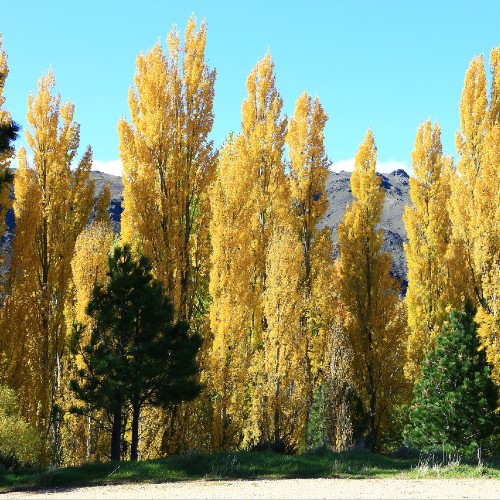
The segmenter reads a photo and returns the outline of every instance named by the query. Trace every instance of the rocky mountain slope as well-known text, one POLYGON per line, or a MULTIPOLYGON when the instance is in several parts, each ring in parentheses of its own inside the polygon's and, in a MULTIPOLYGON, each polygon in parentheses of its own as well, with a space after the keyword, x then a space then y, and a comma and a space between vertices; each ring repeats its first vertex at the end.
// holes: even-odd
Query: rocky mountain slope
MULTIPOLYGON (((406 240, 406 233, 402 219, 405 205, 410 204, 409 189, 409 175, 403 170, 396 170, 391 173, 379 174, 382 179, 381 184, 385 190, 385 201, 380 226, 384 233, 384 241, 383 250, 391 253, 393 257, 393 272, 402 282, 404 288, 406 288, 407 279, 406 259, 403 248, 403 244, 406 240)), ((343 171, 339 173, 330 173, 327 182, 327 192, 329 208, 320 226, 328 225, 332 230, 332 239, 335 245, 337 241, 337 227, 344 215, 346 206, 351 204, 353 200, 350 184, 350 177, 351 173, 343 171)))
MULTIPOLYGON (((409 176, 404 170, 397 170, 389 174, 381 174, 382 184, 386 192, 384 208, 380 225, 384 232, 384 244, 383 249, 391 253, 394 261, 394 273, 403 283, 403 288, 406 288, 406 261, 403 249, 403 243, 406 239, 406 234, 402 220, 405 205, 410 203, 409 192, 409 176)), ((350 187, 350 172, 342 172, 338 173, 330 173, 327 182, 327 192, 329 207, 320 227, 329 226, 332 230, 332 238, 335 245, 337 241, 337 227, 343 216, 347 205, 351 204, 353 199, 350 187)), ((123 186, 121 178, 100 172, 95 171, 91 173, 95 181, 95 190, 96 194, 101 191, 106 182, 110 182, 111 194, 110 214, 114 231, 119 232, 123 198, 122 196, 123 186)), ((7 222, 9 229, 5 239, 7 245, 13 234, 14 220, 12 213, 7 215, 7 222)))

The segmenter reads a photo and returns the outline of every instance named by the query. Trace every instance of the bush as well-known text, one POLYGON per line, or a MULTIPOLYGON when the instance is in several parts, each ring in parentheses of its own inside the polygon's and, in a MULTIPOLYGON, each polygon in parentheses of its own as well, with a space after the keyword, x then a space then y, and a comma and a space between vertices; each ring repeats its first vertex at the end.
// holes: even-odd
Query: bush
POLYGON ((42 440, 33 427, 23 420, 19 412, 15 392, 10 388, 0 385, 0 465, 8 469, 19 466, 37 463, 42 451, 42 440))

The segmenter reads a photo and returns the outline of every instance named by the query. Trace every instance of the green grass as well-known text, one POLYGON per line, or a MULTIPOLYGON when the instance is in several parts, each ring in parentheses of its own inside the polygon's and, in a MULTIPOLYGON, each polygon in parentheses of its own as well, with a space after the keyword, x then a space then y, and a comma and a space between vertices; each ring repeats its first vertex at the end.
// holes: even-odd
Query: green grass
POLYGON ((493 477, 500 478, 500 462, 492 462, 481 467, 466 465, 452 464, 445 467, 438 464, 416 458, 395 458, 363 452, 334 453, 325 450, 292 456, 282 455, 270 452, 246 452, 205 454, 197 453, 161 459, 135 462, 103 463, 86 464, 78 467, 52 468, 45 469, 37 468, 0 472, 0 492, 11 491, 17 489, 68 487, 138 482, 151 483, 204 479, 210 480, 233 479, 334 478, 380 478, 395 477, 406 478, 439 477, 455 478, 460 477, 493 477))

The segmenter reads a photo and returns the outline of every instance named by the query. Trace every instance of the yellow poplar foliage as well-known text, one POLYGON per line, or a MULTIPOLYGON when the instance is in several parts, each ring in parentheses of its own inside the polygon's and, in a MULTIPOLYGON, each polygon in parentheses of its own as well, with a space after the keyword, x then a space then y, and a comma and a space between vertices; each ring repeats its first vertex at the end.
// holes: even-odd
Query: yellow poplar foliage
MULTIPOLYGON (((324 386, 326 390, 325 404, 326 408, 328 437, 329 443, 334 451, 345 451, 353 446, 353 421, 356 409, 353 404, 354 386, 355 381, 353 367, 353 347, 341 320, 347 316, 338 303, 338 298, 332 293, 334 301, 331 305, 331 321, 326 344, 326 361, 324 371, 324 386)), ((337 281, 333 275, 330 286, 334 288, 337 281)))
POLYGON ((210 293, 212 300, 210 311, 210 322, 213 335, 212 362, 211 370, 212 384, 215 389, 213 439, 215 449, 234 449, 239 445, 245 413, 244 402, 246 393, 249 388, 248 379, 248 371, 251 359, 250 336, 248 325, 251 321, 251 309, 248 305, 252 297, 250 283, 252 279, 252 253, 249 244, 252 234, 247 224, 252 215, 250 206, 242 196, 251 191, 252 187, 249 176, 244 174, 244 158, 237 150, 237 143, 242 147, 243 138, 239 136, 236 141, 231 137, 220 152, 217 176, 210 193, 212 215, 210 225, 210 232, 213 251, 210 279, 210 293))
POLYGON ((500 120, 497 120, 496 124, 488 133, 486 140, 486 153, 482 168, 482 174, 476 184, 476 200, 481 193, 481 201, 476 209, 478 218, 482 210, 483 217, 482 232, 477 227, 474 233, 475 237, 481 239, 475 250, 475 259, 476 265, 481 271, 481 277, 483 300, 478 309, 476 320, 479 324, 479 334, 486 349, 488 360, 493 366, 492 374, 496 383, 500 386, 500 190, 498 186, 500 186, 500 120))
POLYGON ((387 419, 396 404, 400 403, 405 393, 403 369, 406 351, 404 332, 406 317, 404 305, 400 300, 398 283, 391 275, 391 255, 382 251, 382 230, 378 230, 384 199, 384 192, 380 185, 380 179, 376 174, 376 149, 372 133, 369 129, 356 155, 354 171, 351 177, 351 189, 356 200, 347 209, 343 220, 338 227, 338 242, 340 253, 338 265, 340 303, 347 313, 345 325, 352 347, 354 371, 354 383, 363 401, 368 415, 368 429, 367 446, 376 451, 380 446, 387 423, 387 419))
POLYGON ((254 413, 250 416, 251 402, 256 393, 263 390, 262 385, 251 384, 249 369, 254 363, 254 357, 263 356, 256 351, 265 349, 263 337, 271 318, 267 318, 263 298, 266 292, 268 258, 269 248, 274 228, 290 217, 290 199, 282 158, 287 126, 286 119, 281 116, 282 100, 275 86, 274 63, 269 53, 251 70, 247 80, 248 96, 242 104, 242 131, 237 137, 228 141, 222 152, 211 197, 212 215, 210 230, 213 252, 210 279, 210 292, 212 299, 210 314, 211 331, 213 335, 212 380, 215 402, 214 427, 214 445, 215 449, 231 447, 234 443, 254 444, 260 436, 265 417, 254 413))
POLYGON ((91 149, 87 150, 75 169, 70 168, 79 147, 79 125, 73 121, 74 107, 70 102, 60 105, 60 96, 54 94, 55 78, 51 71, 38 82, 38 94, 29 96, 27 119, 30 129, 25 132, 33 160, 31 167, 24 147, 19 150, 19 165, 14 182, 16 230, 13 246, 11 271, 5 304, 3 309, 2 334, 7 340, 8 365, 4 375, 8 383, 16 389, 23 412, 30 422, 46 432, 53 423, 49 421, 60 379, 61 359, 64 355, 66 328, 64 310, 71 274, 71 264, 76 238, 87 222, 92 209, 94 184, 89 179, 91 164, 91 149))
POLYGON ((466 277, 465 294, 474 300, 478 307, 477 320, 479 324, 479 332, 489 360, 493 365, 493 376, 496 382, 500 384, 500 319, 498 301, 500 290, 499 272, 500 262, 500 189, 500 116, 500 46, 492 50, 490 58, 490 66, 492 74, 492 83, 489 98, 487 91, 487 85, 483 57, 475 57, 467 70, 460 106, 461 129, 457 134, 457 151, 460 155, 452 188, 451 214, 453 229, 453 241, 460 259, 455 266, 461 268, 466 277))
MULTIPOLYGON (((5 214, 12 205, 12 201, 10 199, 10 184, 4 181, 6 173, 8 173, 9 166, 14 155, 14 149, 0 153, 0 239, 5 231, 6 227, 4 223, 5 214)), ((13 122, 9 112, 3 108, 5 102, 5 98, 3 95, 3 91, 8 72, 7 57, 5 51, 2 50, 2 37, 0 33, 0 125, 9 125, 13 122)))
POLYGON ((297 293, 304 294, 304 315, 303 322, 306 327, 308 367, 312 387, 320 374, 324 359, 327 325, 321 322, 321 305, 331 308, 331 304, 325 302, 322 298, 328 289, 322 281, 322 277, 333 264, 333 253, 329 227, 320 231, 317 226, 322 219, 328 207, 326 189, 329 161, 325 151, 323 131, 328 117, 317 97, 313 100, 305 91, 297 100, 294 116, 290 119, 286 141, 288 147, 290 160, 290 182, 292 202, 303 253, 304 268, 303 289, 297 293))
POLYGON ((328 117, 317 97, 312 99, 305 91, 297 100, 294 114, 289 123, 286 143, 289 149, 291 177, 291 192, 293 201, 297 206, 297 216, 300 222, 301 239, 306 253, 310 253, 311 246, 317 231, 317 225, 323 217, 328 207, 325 186, 328 175, 329 161, 324 148, 324 137, 323 133, 328 117))
POLYGON ((274 225, 279 223, 289 217, 289 192, 285 177, 282 159, 287 127, 287 118, 281 116, 283 101, 275 85, 274 61, 268 52, 265 57, 256 64, 247 78, 248 98, 242 103, 242 127, 241 136, 236 143, 241 146, 238 152, 241 157, 243 175, 247 176, 251 189, 248 193, 241 192, 241 199, 249 204, 250 217, 247 221, 250 239, 247 243, 251 252, 249 261, 253 268, 253 275, 250 282, 251 294, 250 301, 247 305, 252 312, 250 330, 253 348, 257 348, 261 341, 262 332, 266 324, 262 299, 266 284, 266 267, 267 253, 274 225))
MULTIPOLYGON (((84 312, 90 300, 95 283, 105 283, 108 268, 107 263, 107 256, 110 250, 114 239, 114 235, 111 229, 108 216, 107 222, 97 218, 91 225, 86 227, 78 236, 75 243, 74 253, 71 261, 72 277, 72 291, 69 295, 66 313, 69 333, 71 335, 73 322, 88 324, 92 319, 84 312)), ((109 447, 109 436, 95 422, 106 418, 97 411, 93 419, 87 417, 74 415, 69 412, 69 408, 75 404, 72 393, 69 387, 69 380, 75 377, 75 370, 81 367, 81 358, 67 355, 64 362, 64 385, 59 403, 64 411, 64 420, 62 428, 62 443, 64 450, 64 465, 74 465, 95 460, 104 460, 109 447)), ((109 205, 109 185, 98 199, 96 211, 98 216, 101 211, 101 217, 109 205)))
POLYGON ((85 310, 90 300, 95 283, 104 283, 106 279, 107 267, 107 257, 113 242, 114 236, 109 223, 96 220, 81 232, 76 240, 74 253, 71 263, 73 282, 75 293, 75 320, 80 323, 88 324, 90 319, 85 312, 85 310))
MULTIPOLYGON (((208 188, 213 179, 215 164, 213 144, 208 138, 213 122, 213 103, 216 72, 205 63, 206 26, 203 21, 196 30, 196 21, 193 15, 189 20, 185 32, 183 45, 177 31, 173 28, 167 39, 167 53, 158 42, 150 51, 139 55, 136 62, 135 87, 129 90, 130 123, 121 118, 118 127, 120 142, 120 155, 123 165, 124 200, 121 227, 123 240, 151 258, 155 275, 161 281, 173 303, 175 318, 188 320, 192 326, 205 336, 210 243, 208 236, 209 211, 208 188)), ((149 420, 163 425, 162 445, 153 442, 160 431, 151 425, 151 436, 144 436, 143 442, 151 443, 150 449, 161 447, 163 453, 183 451, 187 436, 197 422, 198 401, 175 408, 172 413, 152 410, 156 414, 149 420)), ((199 362, 203 364, 206 353, 202 351, 199 362)), ((204 342, 205 350, 209 348, 209 342, 204 342)))
POLYGON ((196 20, 192 16, 187 25, 182 48, 178 33, 173 29, 168 37, 168 54, 158 42, 149 52, 139 55, 136 62, 135 89, 131 88, 129 93, 130 123, 123 119, 119 121, 120 155, 123 165, 124 198, 122 220, 122 239, 142 251, 152 259, 155 274, 163 283, 173 302, 175 316, 191 321, 204 304, 200 292, 208 273, 208 208, 207 189, 213 177, 214 163, 213 143, 207 139, 213 124, 213 107, 215 72, 205 64, 206 26, 203 21, 196 32, 196 20))
POLYGON ((408 359, 405 369, 406 375, 412 380, 418 379, 423 359, 434 344, 443 322, 448 315, 447 308, 458 306, 451 295, 453 286, 447 261, 449 243, 451 236, 451 227, 447 205, 450 197, 450 187, 451 161, 443 156, 439 125, 427 121, 419 127, 416 136, 414 149, 412 153, 412 167, 415 175, 410 179, 410 195, 412 206, 407 206, 403 217, 408 239, 404 246, 408 264, 408 287, 406 297, 408 316, 408 359))
POLYGON ((251 419, 246 438, 251 443, 258 443, 291 452, 301 449, 309 410, 310 386, 307 345, 307 340, 303 326, 304 297, 301 290, 304 273, 303 254, 300 242, 293 226, 275 226, 268 249, 266 265, 266 288, 263 295, 264 313, 267 320, 267 326, 262 335, 262 348, 257 351, 250 369, 257 388, 252 399, 251 419))

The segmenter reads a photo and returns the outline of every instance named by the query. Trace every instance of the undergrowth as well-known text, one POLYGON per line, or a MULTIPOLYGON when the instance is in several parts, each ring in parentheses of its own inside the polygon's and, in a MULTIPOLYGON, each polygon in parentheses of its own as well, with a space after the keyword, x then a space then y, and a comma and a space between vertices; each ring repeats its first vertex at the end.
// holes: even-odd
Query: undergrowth
POLYGON ((363 452, 354 452, 336 453, 324 449, 295 455, 284 455, 271 452, 244 452, 205 454, 201 453, 192 453, 160 459, 134 462, 120 462, 90 463, 76 467, 54 468, 25 468, 14 470, 0 470, 0 492, 28 489, 87 486, 108 484, 168 482, 201 479, 211 480, 230 479, 241 479, 330 478, 363 478, 482 477, 493 477, 500 478, 500 461, 490 461, 479 466, 459 461, 442 463, 435 456, 405 457, 386 456, 363 452))

